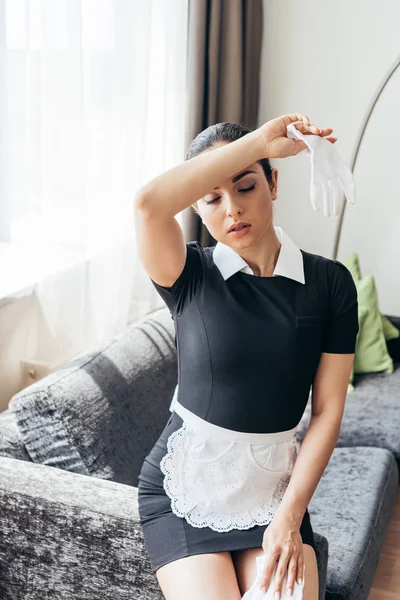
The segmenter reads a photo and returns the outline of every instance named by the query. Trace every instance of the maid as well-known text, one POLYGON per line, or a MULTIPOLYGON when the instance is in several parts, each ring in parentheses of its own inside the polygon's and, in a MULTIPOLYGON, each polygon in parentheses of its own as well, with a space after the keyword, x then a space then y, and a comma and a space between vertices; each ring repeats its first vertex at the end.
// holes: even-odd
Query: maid
POLYGON ((332 129, 317 129, 305 115, 297 113, 278 117, 253 131, 234 123, 221 123, 208 127, 193 140, 185 161, 146 184, 135 197, 135 226, 139 258, 174 319, 178 362, 178 384, 171 408, 172 414, 140 469, 138 492, 140 520, 151 565, 166 600, 239 600, 252 585, 256 575, 256 558, 262 555, 266 558, 260 583, 267 589, 273 576, 275 597, 289 598, 298 584, 305 600, 318 600, 318 575, 313 532, 307 507, 337 442, 354 355, 358 324, 357 291, 350 272, 341 262, 301 250, 282 228, 273 224, 273 203, 277 197, 278 170, 272 169, 268 159, 294 156, 307 146, 286 136, 287 126, 291 123, 305 135, 319 135, 333 143, 332 129), (199 241, 186 242, 175 216, 191 205, 217 242, 214 247, 203 247, 199 241), (299 451, 296 442, 296 432, 312 389, 312 417, 299 451))

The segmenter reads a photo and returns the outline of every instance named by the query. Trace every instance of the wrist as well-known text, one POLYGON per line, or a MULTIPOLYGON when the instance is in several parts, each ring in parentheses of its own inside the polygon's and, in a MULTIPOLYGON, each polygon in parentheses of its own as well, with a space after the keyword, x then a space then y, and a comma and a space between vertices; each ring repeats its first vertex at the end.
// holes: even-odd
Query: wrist
POLYGON ((257 153, 259 157, 258 160, 264 158, 269 158, 269 145, 265 138, 265 135, 263 134, 262 127, 260 127, 253 131, 255 143, 257 147, 257 153))
POLYGON ((290 523, 292 527, 296 528, 300 528, 303 519, 304 513, 300 513, 300 512, 291 507, 285 507, 281 504, 275 513, 274 520, 283 520, 290 523))

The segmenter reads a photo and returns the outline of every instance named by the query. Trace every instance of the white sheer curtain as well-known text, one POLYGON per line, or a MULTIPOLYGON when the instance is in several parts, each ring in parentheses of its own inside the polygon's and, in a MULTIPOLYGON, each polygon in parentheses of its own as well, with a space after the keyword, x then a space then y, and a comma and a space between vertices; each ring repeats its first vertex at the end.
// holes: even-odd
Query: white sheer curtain
POLYGON ((42 374, 74 356, 97 346, 107 337, 123 329, 128 323, 162 304, 136 256, 132 205, 134 194, 144 182, 184 159, 184 122, 186 91, 187 0, 0 0, 0 258, 1 262, 0 307, 0 330, 3 334, 0 361, 0 376, 10 396, 26 384, 17 383, 24 361, 45 365, 42 374))

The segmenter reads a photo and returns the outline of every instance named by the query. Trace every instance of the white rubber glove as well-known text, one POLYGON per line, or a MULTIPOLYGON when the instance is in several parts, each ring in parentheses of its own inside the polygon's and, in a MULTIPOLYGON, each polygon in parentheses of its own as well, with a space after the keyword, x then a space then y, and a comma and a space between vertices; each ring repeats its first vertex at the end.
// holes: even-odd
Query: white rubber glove
POLYGON ((318 135, 303 135, 292 122, 287 128, 287 138, 302 140, 309 147, 295 155, 309 154, 311 162, 311 173, 310 198, 314 211, 320 211, 322 207, 326 218, 334 214, 339 215, 342 209, 344 195, 350 204, 355 204, 355 183, 353 174, 332 143, 318 135))
MULTIPOLYGON (((271 577, 271 579, 267 590, 264 594, 261 591, 259 582, 265 565, 266 557, 264 554, 256 557, 257 576, 255 581, 249 590, 242 596, 242 600, 274 600, 274 580, 276 571, 276 567, 271 577)), ((280 600, 303 600, 303 596, 305 565, 303 565, 303 574, 302 583, 298 584, 295 580, 292 596, 287 596, 286 592, 287 580, 287 573, 286 573, 282 584, 280 600)))

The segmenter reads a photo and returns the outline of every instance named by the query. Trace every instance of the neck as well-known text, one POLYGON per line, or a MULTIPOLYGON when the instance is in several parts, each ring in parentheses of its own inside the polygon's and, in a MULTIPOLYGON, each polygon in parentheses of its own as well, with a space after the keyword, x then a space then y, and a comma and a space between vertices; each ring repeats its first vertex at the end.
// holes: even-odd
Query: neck
POLYGON ((261 244, 253 244, 247 248, 239 249, 237 251, 240 256, 245 260, 256 276, 265 277, 272 276, 276 266, 281 248, 281 244, 273 226, 271 226, 266 232, 260 243, 261 244))

